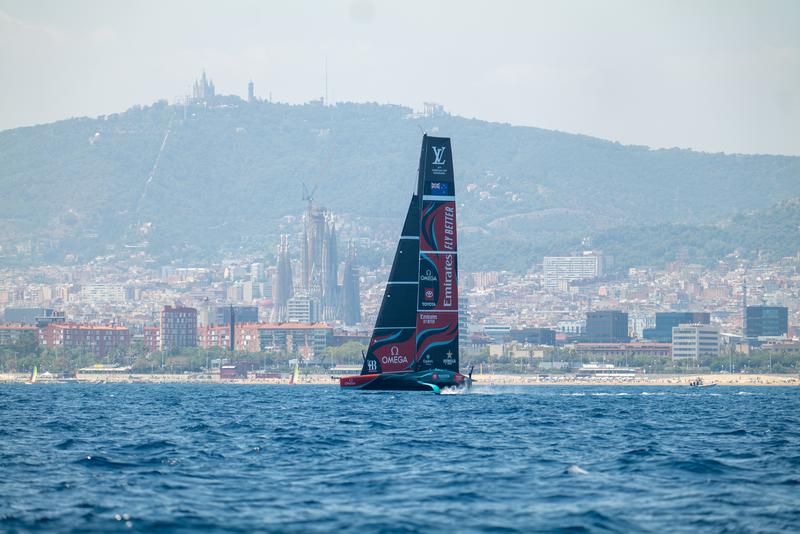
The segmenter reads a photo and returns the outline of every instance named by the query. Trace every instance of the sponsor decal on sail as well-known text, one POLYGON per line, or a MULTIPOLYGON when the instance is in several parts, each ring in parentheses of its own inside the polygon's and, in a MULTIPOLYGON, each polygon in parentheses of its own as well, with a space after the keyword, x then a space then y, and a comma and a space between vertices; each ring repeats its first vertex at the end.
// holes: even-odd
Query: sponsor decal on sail
POLYGON ((435 165, 443 165, 447 162, 444 159, 444 154, 446 147, 431 146, 435 156, 433 163, 435 165))
POLYGON ((447 173, 445 154, 446 146, 431 146, 434 154, 434 160, 432 163, 432 174, 437 175, 446 175, 447 173))
POLYGON ((420 265, 418 310, 438 310, 457 311, 458 307, 457 290, 457 256, 453 253, 427 254, 423 253, 420 257, 420 265))
POLYGON ((404 355, 400 355, 398 346, 395 345, 390 348, 390 354, 382 356, 381 361, 383 365, 390 364, 400 364, 407 365, 409 362, 408 358, 404 355))
POLYGON ((422 275, 420 275, 420 281, 436 282, 438 278, 434 275, 433 275, 431 270, 429 269, 422 275))
POLYGON ((444 250, 451 251, 455 250, 455 241, 454 237, 455 231, 455 206, 449 202, 444 208, 444 250))

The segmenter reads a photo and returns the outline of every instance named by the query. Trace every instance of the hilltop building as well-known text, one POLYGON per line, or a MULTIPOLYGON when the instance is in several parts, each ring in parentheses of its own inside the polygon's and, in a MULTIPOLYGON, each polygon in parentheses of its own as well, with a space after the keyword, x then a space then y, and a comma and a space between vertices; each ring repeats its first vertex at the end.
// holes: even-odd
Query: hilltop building
POLYGON ((426 102, 422 104, 424 105, 422 115, 425 117, 439 117, 445 115, 443 105, 437 103, 431 102, 426 102))
POLYGON ((215 87, 213 81, 208 78, 204 69, 199 80, 195 80, 192 91, 192 100, 195 102, 208 102, 214 99, 215 95, 215 87))

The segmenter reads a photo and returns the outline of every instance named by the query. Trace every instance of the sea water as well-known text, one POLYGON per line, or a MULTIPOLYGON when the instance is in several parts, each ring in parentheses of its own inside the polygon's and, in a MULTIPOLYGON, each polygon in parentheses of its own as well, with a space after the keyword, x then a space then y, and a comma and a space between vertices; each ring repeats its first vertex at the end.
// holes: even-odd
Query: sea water
POLYGON ((332 386, 68 384, 5 385, 0 385, 0 532, 131 531, 332 532, 534 531, 773 532, 800 530, 800 389, 724 387, 702 389, 641 387, 478 387, 468 394, 438 396, 423 392, 343 392, 332 386))

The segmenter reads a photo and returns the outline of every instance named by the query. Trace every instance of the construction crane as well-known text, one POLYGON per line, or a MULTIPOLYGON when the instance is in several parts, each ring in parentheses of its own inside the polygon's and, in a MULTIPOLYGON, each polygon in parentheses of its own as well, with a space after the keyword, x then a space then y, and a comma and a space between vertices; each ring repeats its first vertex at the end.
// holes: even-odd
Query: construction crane
POLYGON ((303 201, 308 201, 309 205, 313 202, 313 197, 317 189, 317 185, 314 185, 310 192, 308 188, 303 182, 302 184, 302 191, 303 189, 302 198, 303 201))

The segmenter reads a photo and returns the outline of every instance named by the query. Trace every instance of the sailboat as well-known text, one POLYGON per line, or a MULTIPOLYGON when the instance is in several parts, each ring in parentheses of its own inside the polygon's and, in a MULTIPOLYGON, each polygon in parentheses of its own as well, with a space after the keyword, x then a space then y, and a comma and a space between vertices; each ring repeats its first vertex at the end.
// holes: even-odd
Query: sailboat
POLYGON ((34 366, 30 377, 27 383, 28 384, 35 384, 38 376, 38 367, 34 366))
POLYGON ((340 386, 345 389, 370 390, 425 390, 440 393, 443 388, 470 386, 473 380, 459 372, 459 315, 457 281, 457 240, 454 177, 450 139, 423 135, 416 191, 411 198, 380 309, 360 374, 340 378, 340 386))

